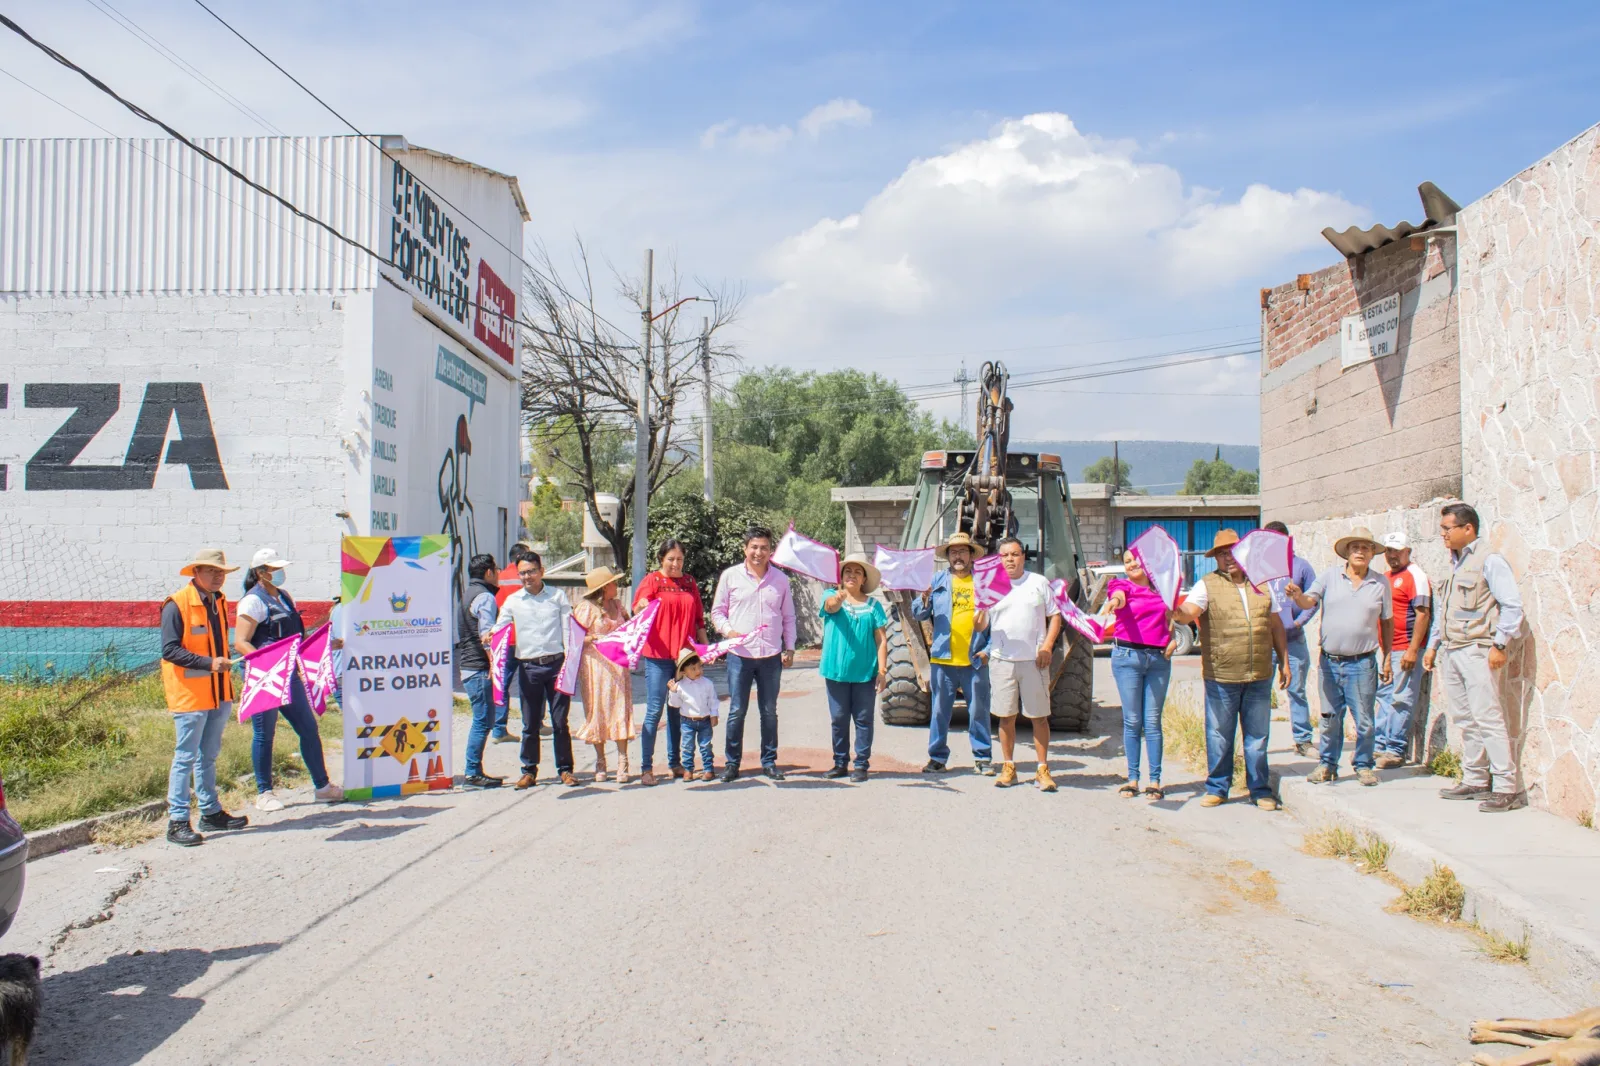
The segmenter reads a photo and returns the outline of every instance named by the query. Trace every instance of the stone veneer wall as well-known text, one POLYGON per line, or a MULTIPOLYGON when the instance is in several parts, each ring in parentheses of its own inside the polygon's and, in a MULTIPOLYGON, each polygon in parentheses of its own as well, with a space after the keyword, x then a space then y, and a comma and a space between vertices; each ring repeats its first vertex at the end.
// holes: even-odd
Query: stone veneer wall
POLYGON ((1571 818, 1594 810, 1600 781, 1600 495, 1597 491, 1597 450, 1600 446, 1600 132, 1597 125, 1461 212, 1459 253, 1465 498, 1480 510, 1490 542, 1507 557, 1520 580, 1529 626, 1513 657, 1508 684, 1522 720, 1522 766, 1532 802, 1571 818))

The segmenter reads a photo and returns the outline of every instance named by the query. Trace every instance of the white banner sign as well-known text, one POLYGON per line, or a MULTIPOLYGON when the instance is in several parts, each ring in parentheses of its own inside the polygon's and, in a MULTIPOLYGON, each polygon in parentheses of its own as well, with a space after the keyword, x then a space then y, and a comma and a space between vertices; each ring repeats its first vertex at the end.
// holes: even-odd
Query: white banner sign
POLYGON ((1400 319, 1400 298, 1397 292, 1365 305, 1359 314, 1345 316, 1341 321, 1341 367, 1346 368, 1396 353, 1400 319))

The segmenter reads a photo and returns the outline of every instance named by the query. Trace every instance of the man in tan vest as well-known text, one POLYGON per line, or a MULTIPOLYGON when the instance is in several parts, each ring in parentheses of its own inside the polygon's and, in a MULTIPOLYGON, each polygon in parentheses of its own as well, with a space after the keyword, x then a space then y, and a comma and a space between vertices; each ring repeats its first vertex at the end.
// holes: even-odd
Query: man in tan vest
POLYGON ((1289 679, 1286 634, 1268 593, 1253 589, 1234 559, 1231 547, 1241 539, 1235 530, 1219 530, 1207 556, 1216 560, 1216 570, 1194 586, 1173 618, 1200 625, 1206 706, 1206 734, 1209 771, 1202 806, 1212 807, 1225 803, 1231 787, 1236 730, 1242 730, 1248 788, 1255 806, 1271 811, 1278 807, 1270 788, 1267 755, 1274 651, 1278 662, 1278 686, 1287 690, 1289 679))
POLYGON ((1507 662, 1506 645, 1519 634, 1523 616, 1520 594, 1510 565, 1479 538, 1479 517, 1474 508, 1458 502, 1442 508, 1439 530, 1452 556, 1453 571, 1440 590, 1436 602, 1439 621, 1433 628, 1422 666, 1431 672, 1437 667, 1446 693, 1449 712, 1462 735, 1462 783, 1439 794, 1451 800, 1481 800, 1479 810, 1498 814, 1527 806, 1520 788, 1515 750, 1511 744, 1500 692, 1500 674, 1507 662))

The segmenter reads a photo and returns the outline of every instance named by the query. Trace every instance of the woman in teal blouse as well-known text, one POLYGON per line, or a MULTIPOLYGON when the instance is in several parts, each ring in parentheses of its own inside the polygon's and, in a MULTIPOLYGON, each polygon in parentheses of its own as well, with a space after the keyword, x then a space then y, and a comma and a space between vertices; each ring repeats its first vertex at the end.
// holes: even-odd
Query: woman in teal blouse
POLYGON ((879 572, 860 554, 851 554, 842 562, 839 589, 828 590, 819 612, 823 627, 821 674, 825 680, 831 718, 834 767, 824 776, 834 779, 849 776, 855 783, 867 781, 873 732, 876 693, 887 682, 887 614, 881 602, 870 597, 880 582, 879 572), (856 732, 854 771, 847 769, 850 749, 849 731, 853 719, 856 732))

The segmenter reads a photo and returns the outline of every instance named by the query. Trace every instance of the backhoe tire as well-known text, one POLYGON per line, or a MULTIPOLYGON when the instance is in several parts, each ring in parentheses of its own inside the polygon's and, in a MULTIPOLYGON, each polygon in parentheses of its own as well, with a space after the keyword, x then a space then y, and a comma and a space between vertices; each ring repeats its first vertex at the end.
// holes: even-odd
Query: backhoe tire
MULTIPOLYGON (((1083 733, 1088 731, 1093 705, 1093 646, 1074 630, 1063 626, 1063 637, 1070 639, 1070 653, 1051 692, 1051 708, 1050 721, 1052 730, 1083 733)), ((1055 665, 1061 662, 1058 658, 1052 666, 1052 677, 1055 665)))
POLYGON ((891 612, 890 622, 886 628, 887 648, 887 684, 879 699, 882 722, 887 725, 908 726, 926 726, 931 719, 931 696, 920 687, 897 608, 891 612))

